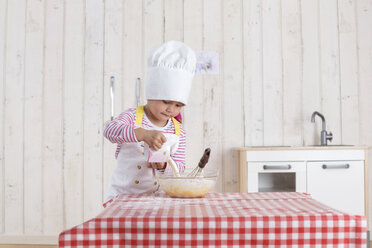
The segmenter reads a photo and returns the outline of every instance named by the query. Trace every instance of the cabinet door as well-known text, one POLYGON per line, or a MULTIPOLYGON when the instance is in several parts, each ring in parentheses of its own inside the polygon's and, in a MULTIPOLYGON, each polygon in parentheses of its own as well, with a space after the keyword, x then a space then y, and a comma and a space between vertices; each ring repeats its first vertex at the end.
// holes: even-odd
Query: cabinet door
POLYGON ((327 161, 323 162, 307 162, 307 185, 308 193, 311 194, 313 198, 336 209, 352 214, 363 215, 365 214, 364 207, 364 161, 327 161))
POLYGON ((248 182, 248 192, 306 192, 306 163, 304 162, 283 161, 277 162, 271 162, 248 162, 247 166, 248 176, 247 174, 248 182))

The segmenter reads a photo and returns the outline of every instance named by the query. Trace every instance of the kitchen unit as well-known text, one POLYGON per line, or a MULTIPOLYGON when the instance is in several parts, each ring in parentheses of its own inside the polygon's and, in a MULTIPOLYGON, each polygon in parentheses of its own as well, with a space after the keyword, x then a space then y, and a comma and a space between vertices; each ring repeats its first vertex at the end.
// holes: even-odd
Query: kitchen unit
POLYGON ((308 147, 246 147, 238 148, 239 156, 239 188, 240 192, 305 192, 311 195, 315 199, 332 207, 351 214, 360 215, 364 215, 368 218, 368 175, 367 171, 368 167, 368 153, 371 147, 361 146, 312 146, 308 147))

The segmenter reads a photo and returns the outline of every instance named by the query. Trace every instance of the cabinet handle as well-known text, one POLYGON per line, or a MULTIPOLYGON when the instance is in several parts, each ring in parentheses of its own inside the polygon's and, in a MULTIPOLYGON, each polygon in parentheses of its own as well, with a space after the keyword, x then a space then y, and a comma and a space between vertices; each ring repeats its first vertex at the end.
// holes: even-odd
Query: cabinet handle
POLYGON ((348 164, 342 164, 336 165, 338 164, 332 165, 323 164, 322 167, 324 169, 346 169, 350 168, 350 165, 348 164))
POLYGON ((284 170, 289 170, 291 169, 291 165, 263 165, 263 169, 266 170, 279 170, 277 169, 281 170, 279 169, 284 170))

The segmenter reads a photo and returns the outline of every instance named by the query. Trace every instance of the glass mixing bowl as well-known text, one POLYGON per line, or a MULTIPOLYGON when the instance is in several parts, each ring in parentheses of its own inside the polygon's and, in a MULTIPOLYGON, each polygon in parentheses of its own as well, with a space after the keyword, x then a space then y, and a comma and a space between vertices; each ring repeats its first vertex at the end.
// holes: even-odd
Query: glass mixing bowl
POLYGON ((188 198, 201 197, 205 196, 209 192, 214 188, 218 177, 218 171, 203 171, 201 175, 196 177, 194 176, 188 176, 188 173, 182 174, 179 178, 169 173, 165 173, 165 172, 161 170, 156 170, 156 176, 161 189, 168 195, 172 197, 188 198))

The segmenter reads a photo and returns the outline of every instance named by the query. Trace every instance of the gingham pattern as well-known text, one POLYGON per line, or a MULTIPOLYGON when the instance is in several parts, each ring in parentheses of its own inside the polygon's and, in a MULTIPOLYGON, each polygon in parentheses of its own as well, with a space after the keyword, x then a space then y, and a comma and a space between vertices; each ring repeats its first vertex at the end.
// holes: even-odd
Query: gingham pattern
POLYGON ((154 194, 120 195, 100 214, 95 218, 60 234, 59 241, 59 247, 245 247, 366 247, 366 220, 364 216, 355 216, 346 214, 318 202, 305 193, 210 193, 206 197, 190 199, 171 198, 161 193, 154 194))

